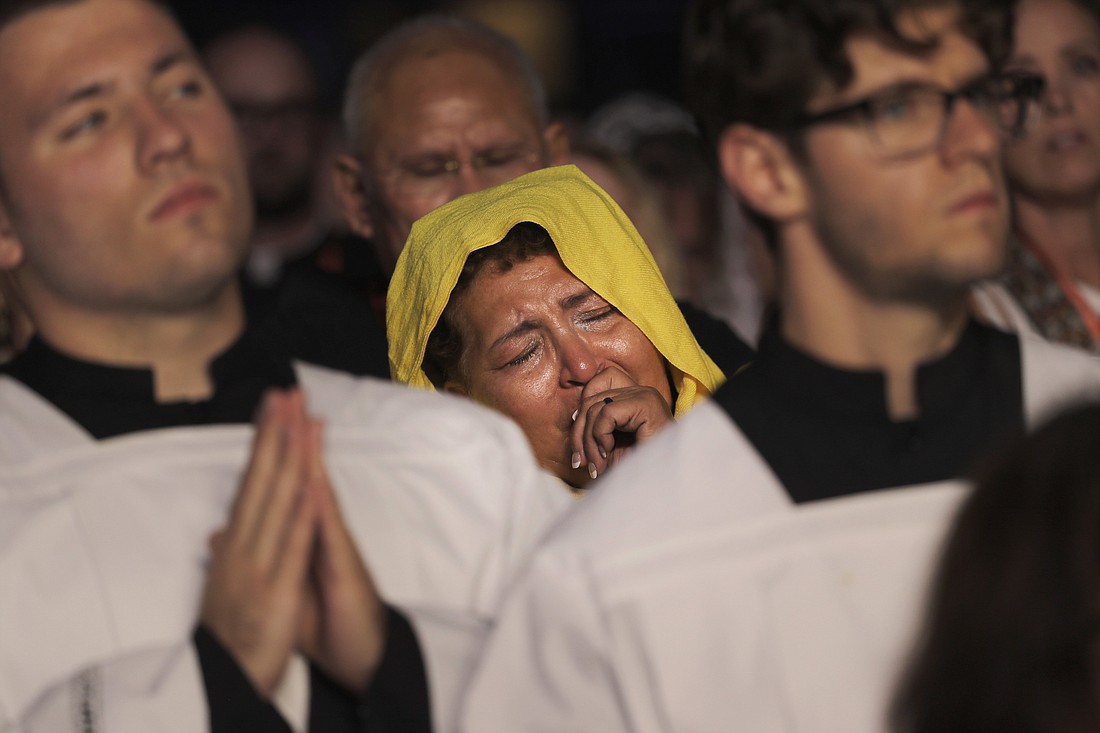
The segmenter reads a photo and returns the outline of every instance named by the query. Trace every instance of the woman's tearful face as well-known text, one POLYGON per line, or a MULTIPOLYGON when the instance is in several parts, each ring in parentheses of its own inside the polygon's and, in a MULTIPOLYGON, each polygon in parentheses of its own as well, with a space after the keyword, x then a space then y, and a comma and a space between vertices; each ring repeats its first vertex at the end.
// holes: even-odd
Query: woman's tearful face
POLYGON ((667 405, 671 403, 671 392, 663 358, 640 329, 565 268, 558 256, 541 255, 516 263, 504 273, 491 266, 477 275, 467 290, 458 297, 455 321, 465 347, 460 364, 465 383, 449 382, 446 389, 460 392, 511 417, 523 429, 541 466, 569 483, 579 486, 591 478, 586 464, 575 469, 571 438, 575 413, 596 387, 601 391, 636 386, 655 388, 667 405), (591 381, 594 388, 584 391, 591 381))

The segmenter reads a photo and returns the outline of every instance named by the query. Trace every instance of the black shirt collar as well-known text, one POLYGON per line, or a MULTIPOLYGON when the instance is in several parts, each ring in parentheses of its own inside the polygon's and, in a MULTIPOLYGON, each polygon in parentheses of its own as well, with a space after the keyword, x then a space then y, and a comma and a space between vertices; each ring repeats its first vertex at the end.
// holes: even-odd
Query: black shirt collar
POLYGON ((211 362, 209 371, 214 387, 213 395, 207 400, 158 403, 155 398, 153 374, 149 368, 127 367, 86 361, 64 354, 39 337, 34 338, 23 353, 4 367, 3 371, 21 382, 60 409, 95 437, 102 438, 143 430, 184 425, 249 422, 264 391, 272 387, 288 387, 296 382, 291 357, 271 329, 250 329, 211 362))
POLYGON ((850 371, 823 363, 785 341, 774 321, 762 336, 754 363, 722 386, 714 396, 776 474, 795 502, 806 502, 865 491, 965 477, 990 447, 1023 429, 1023 381, 1018 338, 971 321, 949 353, 920 366, 916 374, 919 415, 913 420, 893 421, 887 410, 884 374, 877 371, 850 371))
MULTIPOLYGON (((776 319, 761 335, 754 368, 764 368, 775 389, 797 400, 810 404, 823 411, 867 419, 890 421, 886 396, 886 378, 879 370, 856 370, 838 367, 818 360, 787 341, 782 336, 776 319)), ((919 365, 916 374, 916 396, 920 420, 934 420, 955 411, 967 392, 973 388, 970 379, 974 369, 982 362, 982 350, 991 330, 971 320, 967 324, 954 346, 944 355, 919 365)))

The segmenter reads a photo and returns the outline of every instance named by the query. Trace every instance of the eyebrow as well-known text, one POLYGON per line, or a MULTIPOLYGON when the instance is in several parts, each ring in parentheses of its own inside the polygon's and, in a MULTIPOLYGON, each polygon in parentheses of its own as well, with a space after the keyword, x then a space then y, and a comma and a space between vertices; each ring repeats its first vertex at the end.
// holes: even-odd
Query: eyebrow
POLYGON ((509 330, 494 341, 489 347, 490 351, 496 348, 511 339, 537 329, 538 325, 536 321, 528 319, 523 321, 509 330))
MULTIPOLYGON (((538 324, 535 320, 527 319, 510 329, 490 344, 489 350, 493 350, 505 342, 511 339, 538 328, 538 324)), ((569 310, 578 306, 593 297, 602 297, 594 291, 586 286, 584 290, 564 298, 558 303, 563 310, 569 310)))
POLYGON ((560 305, 563 310, 568 310, 577 307, 589 299, 594 296, 601 297, 590 288, 586 286, 584 290, 573 295, 565 298, 560 301, 560 305))
MULTIPOLYGON (((69 107, 84 101, 105 96, 115 89, 115 82, 91 82, 77 87, 65 93, 52 105, 33 119, 33 126, 37 126, 69 107)), ((150 76, 154 78, 163 74, 193 56, 186 49, 180 49, 165 54, 157 58, 150 66, 150 76)))
POLYGON ((187 61, 193 57, 193 54, 183 48, 169 53, 157 59, 151 66, 152 76, 155 77, 164 73, 179 64, 187 61))

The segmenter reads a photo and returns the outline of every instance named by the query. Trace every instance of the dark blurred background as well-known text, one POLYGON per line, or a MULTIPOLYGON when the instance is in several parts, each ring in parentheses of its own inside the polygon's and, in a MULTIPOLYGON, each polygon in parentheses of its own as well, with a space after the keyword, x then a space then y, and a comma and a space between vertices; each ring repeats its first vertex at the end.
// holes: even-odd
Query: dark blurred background
POLYGON ((549 88, 554 112, 563 117, 583 118, 604 102, 626 91, 649 90, 680 101, 680 34, 689 0, 235 0, 223 3, 175 1, 178 16, 199 46, 223 30, 258 20, 297 35, 310 53, 324 82, 323 98, 331 111, 338 106, 346 73, 356 56, 393 25, 417 13, 432 10, 451 11, 474 17, 514 37, 535 59, 549 88))

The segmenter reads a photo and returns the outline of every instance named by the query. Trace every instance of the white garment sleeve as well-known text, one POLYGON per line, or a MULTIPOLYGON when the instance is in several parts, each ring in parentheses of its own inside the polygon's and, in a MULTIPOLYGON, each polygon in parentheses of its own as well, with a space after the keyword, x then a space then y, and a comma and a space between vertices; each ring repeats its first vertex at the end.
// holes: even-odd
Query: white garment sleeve
POLYGON ((539 554, 508 598, 465 699, 461 728, 465 733, 595 731, 610 733, 628 730, 611 664, 610 638, 584 573, 577 569, 564 567, 551 556, 539 554))
POLYGON ((188 643, 178 647, 137 652, 84 670, 46 692, 31 708, 22 721, 10 729, 14 733, 149 733, 194 733, 207 730, 208 720, 202 677, 194 647, 188 643))
MULTIPOLYGON (((85 669, 45 692, 20 721, 0 728, 5 733, 170 733, 200 733, 209 729, 209 716, 201 665, 193 643, 189 641, 175 646, 134 652, 85 669)), ((309 664, 299 655, 294 655, 272 701, 294 733, 305 733, 309 712, 309 664)))

